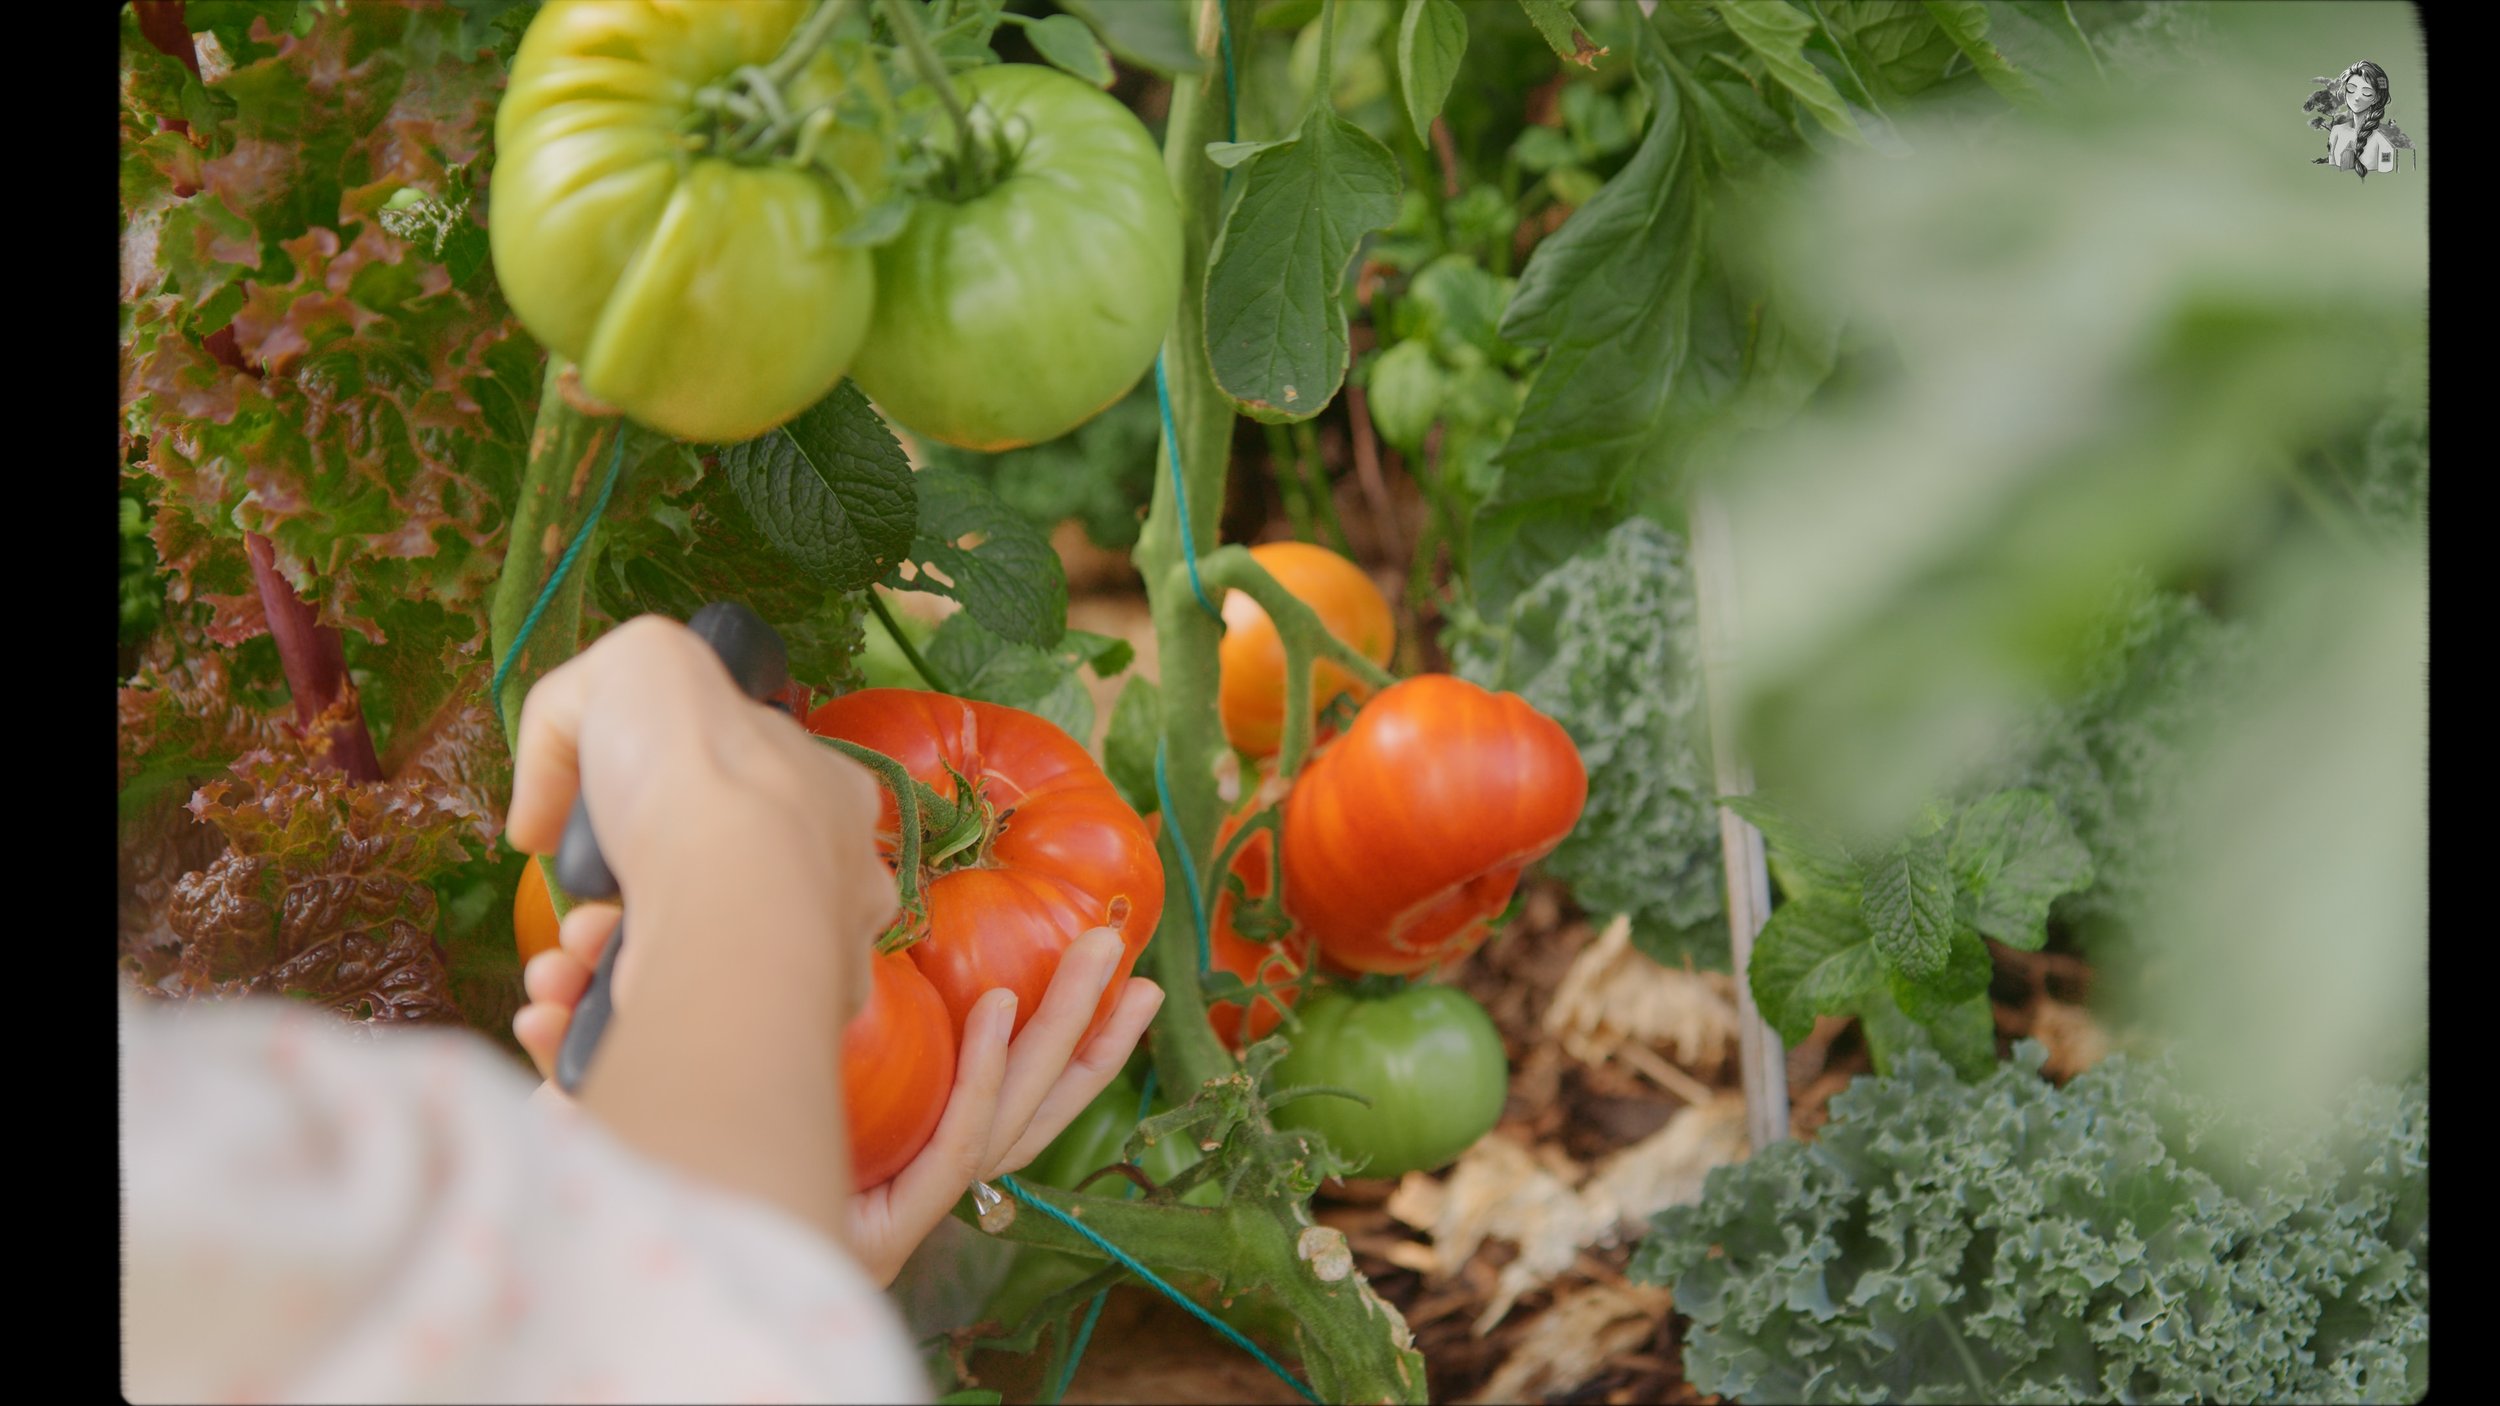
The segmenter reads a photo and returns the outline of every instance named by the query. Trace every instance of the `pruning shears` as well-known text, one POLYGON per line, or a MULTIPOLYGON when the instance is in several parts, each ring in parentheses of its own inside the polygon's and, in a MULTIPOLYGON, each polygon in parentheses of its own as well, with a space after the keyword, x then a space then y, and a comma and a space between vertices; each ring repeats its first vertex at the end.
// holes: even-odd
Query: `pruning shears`
MULTIPOLYGON (((752 610, 736 602, 718 601, 703 606, 686 624, 711 647, 741 692, 762 704, 784 691, 789 681, 786 647, 773 629, 752 610)), ((577 1091, 612 1014, 613 971, 626 936, 621 921, 601 955, 586 993, 575 1009, 555 1066, 558 1085, 569 1094, 577 1091)), ((564 890, 577 898, 611 899, 621 891, 602 854, 583 797, 578 795, 555 860, 555 876, 564 890)))

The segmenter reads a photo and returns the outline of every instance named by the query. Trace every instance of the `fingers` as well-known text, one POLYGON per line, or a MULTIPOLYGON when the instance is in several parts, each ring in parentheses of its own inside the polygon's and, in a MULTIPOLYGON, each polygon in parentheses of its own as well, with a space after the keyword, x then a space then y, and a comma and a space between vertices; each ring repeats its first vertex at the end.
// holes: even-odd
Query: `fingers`
POLYGON ((1063 954, 1042 1003, 1011 1048, 991 1138, 981 1162, 984 1170, 999 1162, 1020 1139, 1055 1082, 1067 1068, 1122 955, 1122 940, 1114 929, 1095 929, 1080 936, 1063 954))
POLYGON ((981 1178, 1008 1059, 1008 1045, 1015 1015, 1015 994, 1002 988, 984 995, 967 1021, 953 1088, 939 1125, 920 1154, 886 1186, 888 1221, 883 1233, 908 1253, 952 1208, 972 1182, 981 1178))
MULTIPOLYGON (((515 1039, 529 1056, 543 1079, 553 1081, 555 1060, 570 1022, 572 1003, 535 1002, 525 1006, 514 1015, 513 1026, 515 1039)), ((541 960, 561 954, 541 954, 541 960)))
POLYGON ((1007 1153, 992 1165, 991 1174, 1018 1171, 1039 1155, 1118 1074, 1165 999, 1161 987, 1144 978, 1129 979, 1109 1020, 1051 1087, 1029 1123, 1007 1153))

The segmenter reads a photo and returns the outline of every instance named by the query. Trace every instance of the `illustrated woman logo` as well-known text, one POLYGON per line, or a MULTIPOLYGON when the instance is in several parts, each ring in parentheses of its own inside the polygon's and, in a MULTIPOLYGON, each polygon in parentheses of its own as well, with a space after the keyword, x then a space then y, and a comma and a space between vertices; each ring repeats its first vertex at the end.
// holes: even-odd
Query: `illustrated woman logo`
POLYGON ((2310 126, 2328 131, 2328 154, 2312 162, 2352 171, 2359 177, 2395 170, 2396 150, 2412 148, 2413 142, 2384 116, 2390 99, 2388 79, 2383 69, 2372 61, 2355 62, 2334 79, 2321 77, 2311 80, 2321 86, 2304 102, 2304 110, 2314 112, 2310 126))

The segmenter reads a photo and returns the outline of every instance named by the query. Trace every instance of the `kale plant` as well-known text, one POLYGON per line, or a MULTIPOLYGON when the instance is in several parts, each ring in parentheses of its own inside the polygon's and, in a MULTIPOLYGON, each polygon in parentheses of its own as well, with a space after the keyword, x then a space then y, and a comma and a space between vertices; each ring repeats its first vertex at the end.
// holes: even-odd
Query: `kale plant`
POLYGON ((1736 1399, 1792 1402, 2411 1401, 2427 1390, 2427 1080, 2357 1089, 2334 1130, 2299 1146, 2248 1135, 2214 1105, 2182 1093, 2161 1068, 2114 1058, 2060 1089, 2039 1078, 2043 1050, 2029 1041, 1987 1079, 1965 1084, 1931 1053, 1905 1055, 1894 1077, 1863 1077, 1832 1101, 1833 1120, 1814 1143, 1785 1142, 1710 1174, 1700 1203, 1662 1211, 1631 1265, 1635 1278, 1672 1285, 1677 1309, 1691 1318, 1683 1365, 1695 1389, 1736 1399))

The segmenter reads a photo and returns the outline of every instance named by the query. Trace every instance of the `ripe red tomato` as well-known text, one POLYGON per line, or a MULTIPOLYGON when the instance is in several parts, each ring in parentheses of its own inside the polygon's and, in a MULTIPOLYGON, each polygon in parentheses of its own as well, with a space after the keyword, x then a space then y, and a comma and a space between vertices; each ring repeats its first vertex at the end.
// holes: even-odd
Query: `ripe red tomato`
POLYGON ((554 909, 540 860, 533 856, 525 862, 514 900, 513 924, 520 961, 525 966, 540 952, 554 949, 558 944, 559 918, 554 909))
MULTIPOLYGON (((1221 604, 1226 630, 1219 647, 1221 719, 1229 742, 1254 758, 1275 754, 1281 744, 1286 688, 1284 653, 1279 633, 1263 608, 1247 594, 1233 590, 1221 604)), ((1374 662, 1386 666, 1394 644, 1395 627, 1388 602, 1366 572, 1344 557, 1317 545, 1288 541, 1252 547, 1249 552, 1289 593, 1311 606, 1333 634, 1374 662)), ((1313 708, 1322 709, 1340 691, 1360 702, 1370 689, 1333 663, 1322 660, 1314 667, 1313 708)))
MULTIPOLYGON (((1290 1008, 1299 995, 1310 960, 1310 940, 1297 928, 1268 944, 1238 935, 1231 921, 1235 902, 1228 886, 1219 892, 1210 921, 1210 967, 1227 972, 1249 983, 1268 982, 1278 989, 1253 999, 1248 1007, 1230 1001, 1210 1003, 1209 1016, 1217 1033, 1235 1052, 1271 1033, 1282 1017, 1277 1002, 1290 1008)), ((1271 882, 1271 836, 1263 831, 1245 843, 1231 867, 1251 899, 1265 896, 1271 882)), ((1229 842, 1247 815, 1247 810, 1228 820, 1218 838, 1218 849, 1229 842)))
MULTIPOLYGON (((919 876, 927 917, 924 936, 907 950, 945 1002, 958 1041, 970 1009, 986 991, 1003 986, 1017 992, 1016 1030, 1038 1009, 1064 950, 1087 930, 1106 925, 1120 930, 1125 952, 1084 1039, 1100 1031, 1162 912, 1164 879, 1152 829, 1125 803, 1086 751, 1053 723, 1021 710, 912 689, 866 689, 833 699, 809 715, 809 730, 880 751, 943 795, 952 796, 950 766, 973 787, 986 816, 981 840, 919 876)), ((898 830, 898 810, 888 794, 880 816, 880 844, 892 862, 898 830)))
POLYGON ((855 1187, 862 1191, 883 1183, 904 1169, 929 1141, 948 1102, 956 1070, 955 1026, 942 999, 905 950, 872 956, 872 986, 865 1007, 844 1031, 842 1050, 843 1083, 855 1187))
POLYGON ((1565 730, 1512 693, 1493 693, 1448 674, 1402 680, 1366 705, 1346 734, 1313 757, 1286 798, 1282 832, 1286 908, 1327 957, 1353 971, 1409 974, 1466 956, 1488 936, 1488 921, 1505 907, 1525 866, 1555 848, 1576 823, 1585 801, 1587 776, 1565 730))

